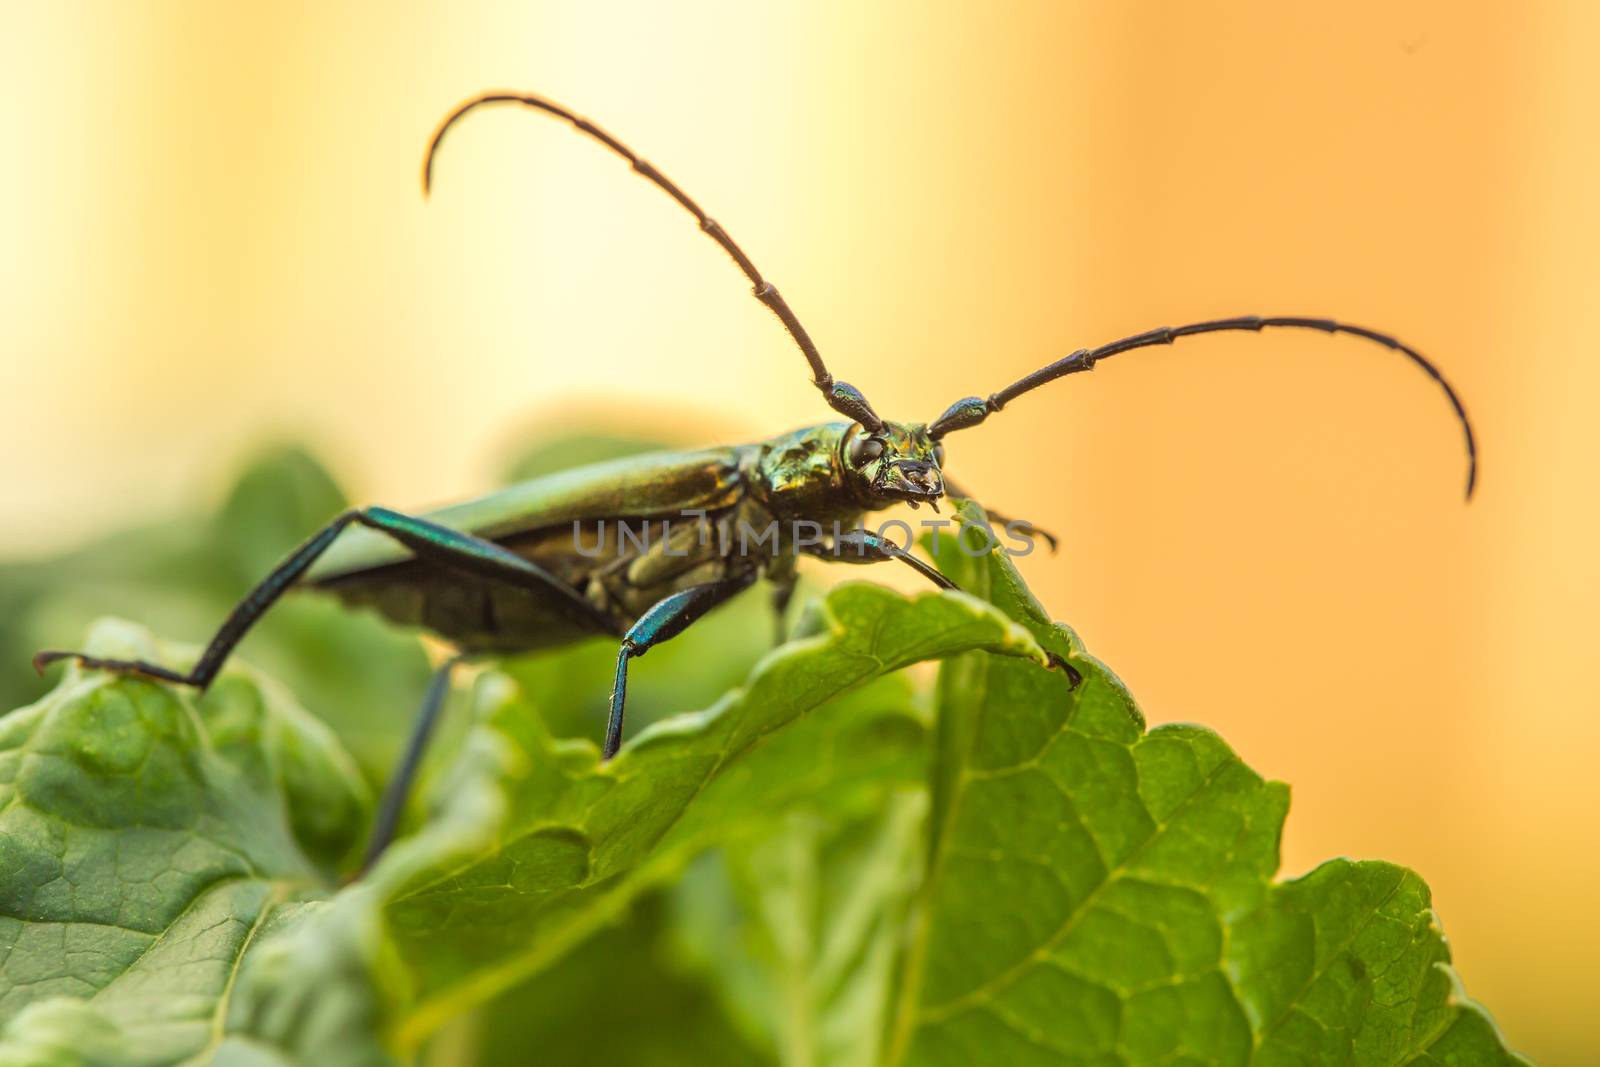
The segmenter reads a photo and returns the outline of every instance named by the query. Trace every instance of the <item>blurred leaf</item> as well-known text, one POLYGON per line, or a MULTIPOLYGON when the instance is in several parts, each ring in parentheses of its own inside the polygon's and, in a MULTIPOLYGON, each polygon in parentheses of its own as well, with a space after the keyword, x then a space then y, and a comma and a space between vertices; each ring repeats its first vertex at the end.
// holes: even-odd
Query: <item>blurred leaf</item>
POLYGON ((588 465, 664 449, 677 443, 663 437, 599 432, 577 432, 539 439, 506 467, 504 482, 514 483, 588 465))
POLYGON ((1083 651, 1071 631, 1051 624, 1002 553, 971 553, 947 537, 936 548, 941 569, 1027 626, 1041 645, 1072 658, 1084 680, 1074 692, 1062 676, 990 656, 964 655, 942 671, 929 869, 907 958, 891 1041, 891 1062, 908 1064, 1035 1063, 1301 1064, 1515 1063, 1485 1013, 1462 995, 1421 879, 1391 864, 1335 861, 1294 882, 1272 886, 1288 790, 1259 778, 1209 730, 1181 724, 1149 731, 1120 681, 1083 651))
POLYGON ((918 876, 925 798, 921 791, 902 790, 883 799, 872 813, 849 821, 806 805, 785 817, 772 832, 741 837, 696 863, 673 895, 680 918, 678 936, 686 955, 702 960, 742 1026, 787 1065, 870 1067, 881 1062, 880 1036, 887 1030, 890 978, 909 900, 918 876))
MULTIPOLYGON (((92 1062, 171 1063, 218 1045, 223 1008, 243 951, 262 930, 304 894, 321 892, 333 866, 364 834, 370 809, 365 783, 328 729, 293 703, 280 688, 239 667, 198 704, 160 685, 73 669, 45 699, 0 719, 0 1016, 0 1062, 77 1062, 74 1049, 92 1062)), ((97 626, 88 647, 101 656, 173 656, 129 626, 97 626)))
MULTIPOLYGON (((535 1047, 541 1062, 557 1064, 605 1063, 619 1067, 755 1067, 772 1062, 732 1025, 709 982, 683 961, 672 939, 667 903, 660 894, 649 894, 634 905, 626 920, 601 930, 560 963, 496 1002, 467 1039, 469 1050, 457 1062, 483 1067, 523 1067, 535 1047)), ((429 1056, 429 1067, 444 1067, 437 1056, 429 1056)))
POLYGON ((324 467, 306 450, 290 446, 276 446, 259 455, 236 482, 215 519, 219 543, 237 564, 237 578, 244 583, 259 581, 290 549, 333 518, 348 504, 347 496, 324 467))

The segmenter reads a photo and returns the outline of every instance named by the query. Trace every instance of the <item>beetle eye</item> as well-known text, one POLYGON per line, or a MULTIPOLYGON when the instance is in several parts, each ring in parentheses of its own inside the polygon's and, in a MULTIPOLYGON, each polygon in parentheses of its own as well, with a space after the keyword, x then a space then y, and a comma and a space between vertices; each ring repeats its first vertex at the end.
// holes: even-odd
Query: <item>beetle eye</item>
POLYGON ((880 438, 862 435, 856 438, 849 447, 849 458, 853 466, 859 467, 880 457, 885 449, 885 444, 880 438))
POLYGON ((936 443, 933 450, 933 454, 935 465, 942 467, 945 456, 945 450, 942 443, 936 443))

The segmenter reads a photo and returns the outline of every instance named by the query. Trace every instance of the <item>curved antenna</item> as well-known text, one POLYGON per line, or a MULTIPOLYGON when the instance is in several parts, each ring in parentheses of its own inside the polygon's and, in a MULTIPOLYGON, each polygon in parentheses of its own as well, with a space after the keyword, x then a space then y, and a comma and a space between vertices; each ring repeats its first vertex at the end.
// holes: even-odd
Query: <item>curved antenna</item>
POLYGON ((929 434, 935 441, 952 431, 976 426, 1017 397, 1065 375, 1090 370, 1102 359, 1135 349, 1171 343, 1181 337, 1205 333, 1240 330, 1257 331, 1271 326, 1312 329, 1332 334, 1341 333, 1365 338, 1400 352, 1429 375, 1442 388, 1464 431, 1468 462, 1466 497, 1471 500, 1477 477, 1477 447, 1473 427, 1457 392, 1433 363, 1418 352, 1390 335, 1330 320, 1298 317, 1261 317, 1247 316, 1196 323, 1179 327, 1163 327, 1138 334, 1092 349, 1081 349, 1021 379, 987 398, 969 397, 955 403, 930 425, 929 434))
POLYGON ((504 103, 519 105, 561 118, 628 161, 632 169, 662 189, 695 218, 701 229, 720 245, 750 281, 755 296, 778 317, 807 360, 813 375, 813 382, 833 409, 877 433, 885 426, 860 391, 847 383, 836 381, 826 367, 818 349, 786 301, 724 229, 670 179, 602 128, 553 102, 533 94, 495 90, 466 101, 445 118, 431 138, 423 164, 422 181, 425 196, 431 192, 434 162, 443 138, 459 119, 480 106, 504 103))

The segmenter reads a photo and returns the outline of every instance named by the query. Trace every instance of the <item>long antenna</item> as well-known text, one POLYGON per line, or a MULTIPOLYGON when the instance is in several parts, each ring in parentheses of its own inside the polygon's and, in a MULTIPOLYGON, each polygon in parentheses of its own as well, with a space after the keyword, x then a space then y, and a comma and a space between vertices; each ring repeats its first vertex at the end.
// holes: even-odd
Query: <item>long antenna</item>
POLYGON ((951 405, 929 428, 929 436, 936 441, 947 433, 975 426, 1016 398, 1064 375, 1092 370, 1098 361, 1134 349, 1169 344, 1182 337, 1205 333, 1283 327, 1312 329, 1332 334, 1341 333, 1362 337, 1398 351, 1427 373, 1443 390, 1463 428, 1468 460, 1466 499, 1472 498, 1477 478, 1477 448, 1473 426, 1455 389, 1431 361, 1394 337, 1366 328, 1325 319, 1297 317, 1262 317, 1246 316, 1150 330, 1092 349, 1081 349, 1023 378, 985 399, 971 396, 951 405))
POLYGON ((634 170, 671 196, 698 221, 700 228, 721 246, 751 282, 755 296, 778 317, 807 360, 812 371, 813 382, 833 409, 876 433, 885 427, 862 393, 850 384, 835 380, 826 367, 818 349, 786 301, 724 229, 670 179, 605 130, 556 103, 533 94, 497 90, 474 98, 458 106, 441 124, 431 138, 424 162, 422 176, 424 196, 431 191, 434 160, 446 133, 469 112, 481 106, 504 103, 520 105, 561 118, 628 161, 634 170))

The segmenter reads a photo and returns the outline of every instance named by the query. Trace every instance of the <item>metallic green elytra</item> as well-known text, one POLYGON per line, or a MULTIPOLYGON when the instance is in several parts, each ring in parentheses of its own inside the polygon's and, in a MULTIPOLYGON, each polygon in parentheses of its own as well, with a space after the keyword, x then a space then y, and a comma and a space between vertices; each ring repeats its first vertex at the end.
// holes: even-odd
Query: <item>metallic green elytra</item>
MULTIPOLYGON (((849 534, 868 514, 902 502, 935 504, 946 492, 937 459, 940 449, 923 425, 886 424, 874 434, 855 424, 828 423, 758 443, 687 453, 658 453, 603 463, 535 479, 479 499, 420 516, 448 529, 497 542, 578 592, 619 636, 668 594, 694 586, 766 577, 786 596, 798 554, 829 555, 834 532, 849 534)), ((419 556, 379 529, 359 529, 343 535, 301 579, 355 606, 373 607, 395 622, 424 626, 470 653, 525 651, 559 645, 596 633, 593 620, 574 616, 568 604, 530 596, 524 588, 490 575, 465 574, 449 560, 419 556)), ((872 535, 860 546, 838 549, 842 561, 866 563, 897 556, 900 550, 872 535)))
MULTIPOLYGON (((73 657, 89 667, 133 673, 205 689, 252 624, 292 586, 309 586, 449 639, 458 649, 431 684, 404 760, 390 782, 368 846, 369 864, 389 841, 446 691, 450 668, 463 657, 546 648, 601 634, 621 640, 602 758, 615 756, 621 744, 628 663, 764 577, 771 585, 780 620, 794 584, 799 555, 858 565, 897 560, 945 589, 952 586, 935 568, 862 523, 869 514, 900 504, 936 506, 946 495, 967 496, 944 476, 944 436, 979 425, 1018 396, 1116 355, 1203 333, 1289 327, 1360 336, 1397 351, 1429 374, 1443 389, 1466 435, 1469 498, 1476 479, 1476 444, 1471 424, 1456 392, 1430 361, 1389 335, 1330 320, 1289 316, 1228 318, 1148 331, 1093 349, 1078 350, 988 396, 960 399, 929 424, 885 421, 857 388, 834 378, 798 317, 730 236, 673 182, 606 131, 549 100, 523 93, 490 93, 461 104, 436 131, 425 157, 423 181, 428 190, 439 145, 458 119, 479 106, 506 102, 561 117, 614 152, 680 204, 734 261, 801 350, 824 401, 846 421, 816 425, 753 444, 628 458, 537 478, 473 501, 417 516, 378 507, 351 509, 314 534, 243 598, 188 672, 146 662, 98 659, 71 652, 41 652, 35 665, 73 657)), ((990 519, 1016 537, 1055 540, 1050 534, 989 511, 990 519)), ((1076 682, 1070 663, 1054 664, 1076 682)))

